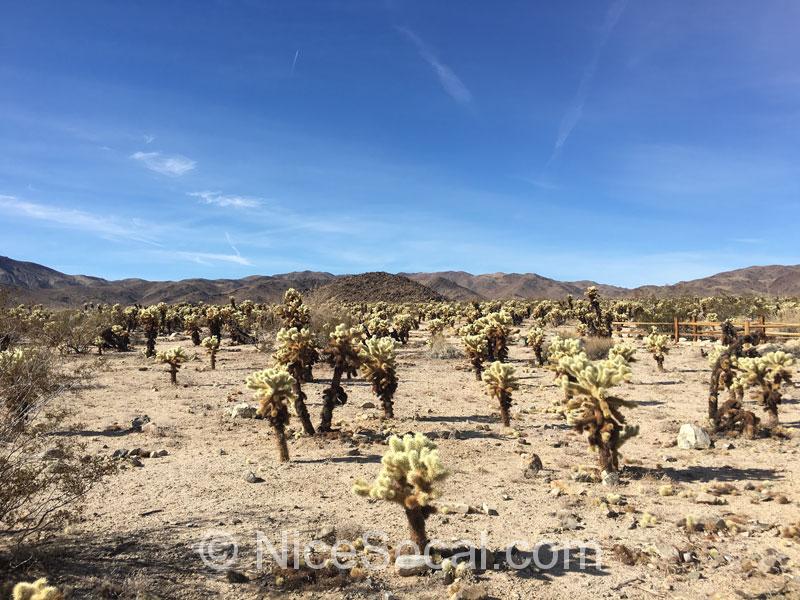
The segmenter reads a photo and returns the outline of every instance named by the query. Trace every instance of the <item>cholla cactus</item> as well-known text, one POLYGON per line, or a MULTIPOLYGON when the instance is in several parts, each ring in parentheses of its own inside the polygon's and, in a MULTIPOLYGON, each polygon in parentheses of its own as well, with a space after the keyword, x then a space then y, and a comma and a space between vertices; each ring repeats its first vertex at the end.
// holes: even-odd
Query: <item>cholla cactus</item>
POLYGON ((446 326, 446 322, 439 318, 433 318, 428 323, 428 330, 432 338, 435 335, 443 332, 446 326))
POLYGON ((414 319, 412 315, 408 313, 401 313, 394 316, 392 320, 391 333, 392 337, 404 345, 408 342, 411 329, 414 327, 414 319))
POLYGON ((484 334, 481 333, 473 335, 463 335, 462 340, 467 356, 470 360, 472 366, 477 380, 481 380, 481 376, 483 368, 483 364, 488 358, 488 340, 484 334))
POLYGON ((738 431, 750 438, 755 437, 759 419, 750 411, 744 409, 742 404, 744 389, 735 385, 737 373, 734 366, 738 359, 742 357, 754 358, 759 356, 753 344, 759 341, 758 336, 740 336, 734 343, 727 347, 718 344, 712 347, 708 354, 710 363, 712 368, 709 387, 708 410, 708 419, 717 431, 738 431), (727 389, 729 393, 729 398, 720 408, 718 404, 719 393, 727 389))
MULTIPOLYGON (((563 371, 560 366, 560 361, 564 358, 578 356, 584 354, 580 339, 564 338, 557 336, 550 341, 547 350, 547 357, 548 367, 554 371, 556 380, 560 381, 564 376, 573 381, 572 375, 563 371)), ((555 402, 551 410, 563 416, 564 412, 564 405, 560 402, 555 402)), ((569 400, 571 396, 569 391, 565 388, 565 400, 569 400)))
POLYGON ((215 371, 216 361, 216 354, 220 347, 220 340, 215 336, 208 336, 203 338, 200 344, 204 347, 209 355, 210 361, 210 368, 215 371))
POLYGON ((155 348, 156 340, 159 330, 161 315, 157 306, 150 306, 138 312, 138 319, 144 331, 146 339, 146 357, 152 357, 156 355, 155 348))
POLYGON ((636 362, 635 356, 636 350, 633 346, 623 342, 613 345, 609 351, 608 356, 609 360, 621 360, 626 363, 636 362))
POLYGON ((295 380, 285 368, 271 368, 256 372, 247 377, 246 382, 247 387, 255 391, 254 397, 259 401, 258 415, 268 420, 273 428, 276 436, 280 462, 285 462, 289 460, 289 455, 285 429, 289 421, 289 402, 295 401, 295 380))
POLYGON ((498 400, 500 407, 502 423, 506 427, 510 426, 510 409, 512 402, 511 393, 519 388, 518 380, 515 374, 515 369, 510 365, 495 360, 483 374, 482 378, 486 386, 487 393, 493 398, 498 400))
POLYGON ((316 339, 308 328, 297 329, 298 328, 280 329, 277 334, 277 342, 274 357, 277 362, 285 367, 295 380, 295 393, 294 408, 302 423, 305 432, 309 435, 314 435, 315 431, 305 401, 307 397, 301 388, 301 382, 312 380, 312 366, 319 358, 316 339))
POLYGON ((525 339, 527 346, 533 349, 537 361, 540 366, 544 365, 545 361, 544 352, 545 331, 538 325, 534 325, 528 332, 525 339))
POLYGON ((758 357, 743 357, 735 359, 734 366, 739 372, 734 381, 732 386, 743 390, 753 388, 756 395, 765 411, 769 414, 770 426, 778 423, 778 407, 781 402, 781 385, 791 382, 792 373, 790 369, 794 364, 793 356, 781 351, 767 353, 758 357))
POLYGON ((170 381, 173 385, 177 385, 177 374, 183 363, 191 359, 181 347, 177 347, 170 350, 158 352, 156 356, 156 361, 169 365, 170 381))
POLYGON ((366 379, 370 381, 374 392, 382 402, 385 418, 394 418, 393 405, 393 397, 398 385, 396 373, 395 343, 393 339, 388 337, 379 338, 373 337, 366 341, 360 355, 361 361, 361 369, 366 379))
POLYGON ((328 344, 323 350, 323 357, 333 369, 333 374, 330 386, 323 391, 323 407, 319 432, 330 432, 333 414, 334 406, 346 404, 347 395, 341 385, 342 374, 356 372, 360 364, 359 352, 361 344, 360 332, 355 328, 348 328, 343 324, 339 324, 334 331, 330 333, 328 344))
POLYGON ((276 307, 276 314, 284 321, 286 328, 292 328, 301 329, 309 326, 311 321, 310 310, 303 302, 302 295, 292 287, 285 292, 283 304, 276 307))
POLYGON ((49 586, 46 578, 40 578, 32 583, 22 582, 16 584, 13 589, 12 596, 12 600, 63 600, 63 596, 56 587, 49 586))
POLYGON ((221 342, 222 338, 222 330, 225 316, 222 310, 216 306, 206 306, 204 317, 209 328, 210 336, 217 337, 221 342))
POLYGON ((389 440, 389 449, 382 459, 382 469, 372 485, 361 480, 356 482, 353 489, 355 494, 372 498, 396 502, 402 506, 407 518, 412 541, 422 550, 428 545, 425 523, 426 518, 436 512, 436 508, 430 503, 440 495, 436 485, 449 475, 440 462, 436 445, 420 432, 415 435, 407 434, 402 439, 393 435, 389 440))
POLYGON ((579 329, 581 334, 591 337, 611 337, 613 316, 611 312, 603 312, 598 291, 594 285, 586 289, 585 295, 587 299, 585 303, 577 303, 573 306, 572 311, 576 319, 580 321, 579 329))
POLYGON ((652 354, 660 372, 665 370, 663 365, 665 356, 669 351, 669 337, 666 335, 657 333, 654 327, 650 334, 643 339, 647 350, 652 354))
POLYGON ((561 385, 572 397, 567 403, 567 422, 580 433, 586 433, 590 447, 598 452, 601 469, 606 473, 615 473, 618 469, 618 449, 625 441, 638 434, 638 428, 625 424, 625 419, 619 408, 636 406, 636 402, 624 400, 608 395, 608 389, 627 380, 632 373, 626 363, 611 360, 599 361, 590 361, 584 353, 576 356, 561 358, 559 369, 573 378, 561 377, 561 385))
MULTIPOLYGON (((199 346, 202 342, 200 335, 201 320, 200 315, 193 312, 188 312, 183 318, 184 329, 189 332, 194 346, 199 346)), ((213 335, 208 337, 214 337, 213 335)))
POLYGON ((489 360, 497 360, 504 362, 508 356, 508 342, 511 340, 512 334, 511 326, 512 322, 512 318, 510 314, 504 310, 496 312, 492 312, 478 320, 478 323, 483 325, 483 332, 486 336, 488 341, 488 348, 489 360))

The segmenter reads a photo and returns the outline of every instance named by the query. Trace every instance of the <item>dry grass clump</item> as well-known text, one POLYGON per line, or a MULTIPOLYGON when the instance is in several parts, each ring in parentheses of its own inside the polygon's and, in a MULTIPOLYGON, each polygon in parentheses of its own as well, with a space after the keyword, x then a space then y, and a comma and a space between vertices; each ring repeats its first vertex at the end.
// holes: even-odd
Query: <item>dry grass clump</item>
POLYGON ((442 333, 437 333, 432 335, 428 343, 428 352, 429 356, 435 359, 452 359, 460 357, 461 353, 456 348, 450 344, 442 333))
POLYGON ((590 360, 601 360, 607 358, 610 350, 615 345, 613 340, 609 337, 587 337, 582 339, 582 343, 584 351, 590 360))

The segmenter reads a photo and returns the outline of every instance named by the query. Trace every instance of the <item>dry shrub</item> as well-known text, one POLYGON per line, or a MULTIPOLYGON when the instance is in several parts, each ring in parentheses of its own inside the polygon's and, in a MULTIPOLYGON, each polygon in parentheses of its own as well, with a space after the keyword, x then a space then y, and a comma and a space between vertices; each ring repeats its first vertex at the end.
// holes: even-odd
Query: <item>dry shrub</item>
POLYGON ((311 315, 311 320, 310 329, 319 340, 327 340, 330 333, 340 324, 344 324, 348 329, 355 325, 351 314, 342 305, 324 302, 323 303, 309 304, 311 315))
POLYGON ((431 357, 435 359, 452 359, 461 357, 462 353, 448 342, 445 337, 440 333, 432 335, 428 343, 428 350, 431 357))
POLYGON ((605 337, 587 337, 582 339, 582 344, 585 352, 590 360, 599 360, 607 358, 610 349, 614 346, 615 342, 611 338, 605 337))
POLYGON ((60 399, 77 380, 64 374, 59 355, 51 351, 39 348, 11 348, 0 356, 0 482, 0 546, 5 540, 19 542, 29 537, 37 537, 61 528, 80 512, 80 501, 89 490, 115 468, 107 459, 83 455, 85 446, 70 437, 58 435, 69 415, 60 399))

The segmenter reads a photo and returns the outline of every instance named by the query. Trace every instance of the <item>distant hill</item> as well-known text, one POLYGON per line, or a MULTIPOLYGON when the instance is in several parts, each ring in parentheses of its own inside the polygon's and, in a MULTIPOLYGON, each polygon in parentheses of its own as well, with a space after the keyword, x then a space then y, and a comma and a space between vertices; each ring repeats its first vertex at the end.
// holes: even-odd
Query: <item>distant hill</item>
POLYGON ((55 306, 77 305, 85 302, 153 304, 159 302, 203 301, 209 303, 224 303, 232 296, 238 300, 249 299, 261 302, 278 302, 287 288, 293 287, 319 301, 335 299, 345 301, 421 301, 443 299, 462 301, 521 298, 542 298, 561 299, 570 294, 579 297, 589 285, 596 285, 605 297, 618 297, 697 295, 771 295, 800 296, 800 266, 756 266, 717 274, 709 277, 663 286, 646 286, 630 289, 595 283, 591 281, 563 282, 531 273, 499 273, 475 275, 460 271, 425 273, 390 274, 381 272, 339 276, 324 272, 305 271, 267 276, 256 275, 239 279, 191 279, 176 281, 148 281, 141 279, 108 280, 84 275, 68 275, 38 264, 0 257, 0 289, 5 290, 16 302, 35 302, 55 306))
POLYGON ((371 272, 357 275, 342 276, 323 286, 318 288, 310 294, 310 301, 320 303, 329 301, 352 302, 376 301, 393 302, 414 302, 437 301, 446 300, 443 296, 433 290, 402 275, 395 275, 383 272, 371 272))

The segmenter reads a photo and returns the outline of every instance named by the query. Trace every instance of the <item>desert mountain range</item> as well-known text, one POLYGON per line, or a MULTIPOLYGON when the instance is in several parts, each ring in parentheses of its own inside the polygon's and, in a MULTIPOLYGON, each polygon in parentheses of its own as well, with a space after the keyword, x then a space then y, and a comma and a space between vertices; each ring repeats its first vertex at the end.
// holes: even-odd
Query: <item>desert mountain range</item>
POLYGON ((531 273, 499 273, 476 275, 460 271, 391 274, 380 272, 351 275, 335 275, 325 272, 305 271, 274 275, 256 275, 238 279, 189 279, 177 281, 149 281, 141 279, 108 280, 84 275, 68 275, 42 265, 0 257, 0 287, 14 302, 36 302, 54 306, 68 306, 87 302, 152 304, 158 302, 203 301, 209 303, 227 302, 230 297, 266 302, 279 300, 286 289, 293 287, 309 295, 313 300, 374 301, 478 300, 520 298, 563 298, 570 294, 578 296, 590 285, 596 285, 604 296, 615 297, 697 295, 748 295, 752 294, 800 296, 800 266, 756 266, 720 273, 709 277, 663 286, 650 285, 629 289, 587 281, 563 282, 531 273))

